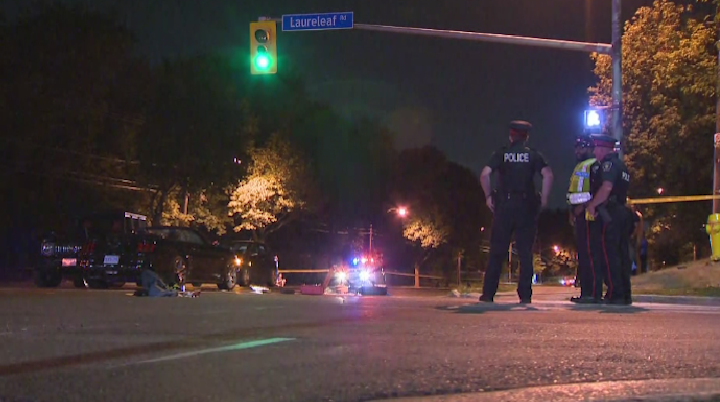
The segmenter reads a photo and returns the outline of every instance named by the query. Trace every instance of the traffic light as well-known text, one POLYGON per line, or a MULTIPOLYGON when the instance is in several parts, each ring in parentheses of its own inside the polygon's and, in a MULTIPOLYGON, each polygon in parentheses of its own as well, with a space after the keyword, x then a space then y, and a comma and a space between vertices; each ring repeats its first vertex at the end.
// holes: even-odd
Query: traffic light
POLYGON ((251 74, 273 74, 277 73, 277 38, 276 34, 277 30, 275 21, 250 22, 250 45, 251 67, 251 74))

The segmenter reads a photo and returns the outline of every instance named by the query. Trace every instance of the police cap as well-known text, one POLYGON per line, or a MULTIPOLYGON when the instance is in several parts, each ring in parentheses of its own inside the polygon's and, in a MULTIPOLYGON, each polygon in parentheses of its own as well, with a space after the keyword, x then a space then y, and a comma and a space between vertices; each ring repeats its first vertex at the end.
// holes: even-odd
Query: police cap
POLYGON ((533 127, 530 123, 526 121, 517 120, 515 121, 511 121, 509 125, 510 129, 513 129, 519 131, 527 132, 531 131, 533 127))
POLYGON ((586 148, 590 148, 594 147, 594 144, 592 140, 589 136, 585 135, 578 135, 576 138, 575 146, 578 147, 586 148))
POLYGON ((591 136, 592 139, 595 146, 597 147, 614 148, 616 143, 616 139, 608 135, 602 134, 596 134, 591 136))

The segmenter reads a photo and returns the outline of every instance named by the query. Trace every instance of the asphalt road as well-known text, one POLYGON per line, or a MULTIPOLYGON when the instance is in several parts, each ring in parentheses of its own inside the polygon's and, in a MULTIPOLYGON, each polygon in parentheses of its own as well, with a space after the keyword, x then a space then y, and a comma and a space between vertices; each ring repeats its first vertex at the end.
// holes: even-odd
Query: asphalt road
MULTIPOLYGON (((129 296, 128 290, 46 290, 17 288, 0 290, 0 401, 16 400, 39 401, 262 401, 369 401, 401 396, 445 395, 471 392, 522 389, 533 386, 621 380, 682 379, 675 382, 661 382, 672 390, 696 377, 720 385, 720 311, 719 307, 637 304, 632 307, 602 307, 572 306, 553 297, 536 296, 532 306, 519 306, 514 296, 500 297, 496 305, 478 305, 474 300, 439 297, 345 297, 206 292, 197 298, 148 299, 129 296)), ((547 392, 564 392, 559 388, 539 388, 547 401, 547 392)), ((505 393, 503 397, 482 400, 514 400, 505 393)), ((526 394, 517 400, 531 400, 526 394)), ((645 386, 657 390, 661 385, 645 386)))

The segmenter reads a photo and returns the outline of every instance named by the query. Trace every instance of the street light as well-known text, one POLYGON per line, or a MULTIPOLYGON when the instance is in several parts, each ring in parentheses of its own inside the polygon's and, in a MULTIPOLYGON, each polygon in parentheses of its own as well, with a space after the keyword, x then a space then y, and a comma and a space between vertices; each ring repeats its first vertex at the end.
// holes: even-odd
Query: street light
POLYGON ((395 212, 399 217, 404 218, 408 216, 409 212, 407 208, 408 207, 394 207, 389 209, 388 209, 387 213, 390 213, 395 212))

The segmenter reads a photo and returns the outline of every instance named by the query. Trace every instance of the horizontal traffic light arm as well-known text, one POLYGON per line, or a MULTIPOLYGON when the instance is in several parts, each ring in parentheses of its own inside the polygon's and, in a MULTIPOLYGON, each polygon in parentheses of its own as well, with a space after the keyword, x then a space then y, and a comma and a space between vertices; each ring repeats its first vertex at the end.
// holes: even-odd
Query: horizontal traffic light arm
MULTIPOLYGON (((353 29, 393 33, 421 35, 441 38, 510 44, 552 48, 589 53, 611 54, 612 46, 609 44, 572 41, 527 37, 512 35, 486 33, 463 31, 434 29, 410 27, 404 27, 368 24, 354 24, 353 29)), ((267 21, 282 22, 281 18, 260 17, 258 21, 267 21)))

